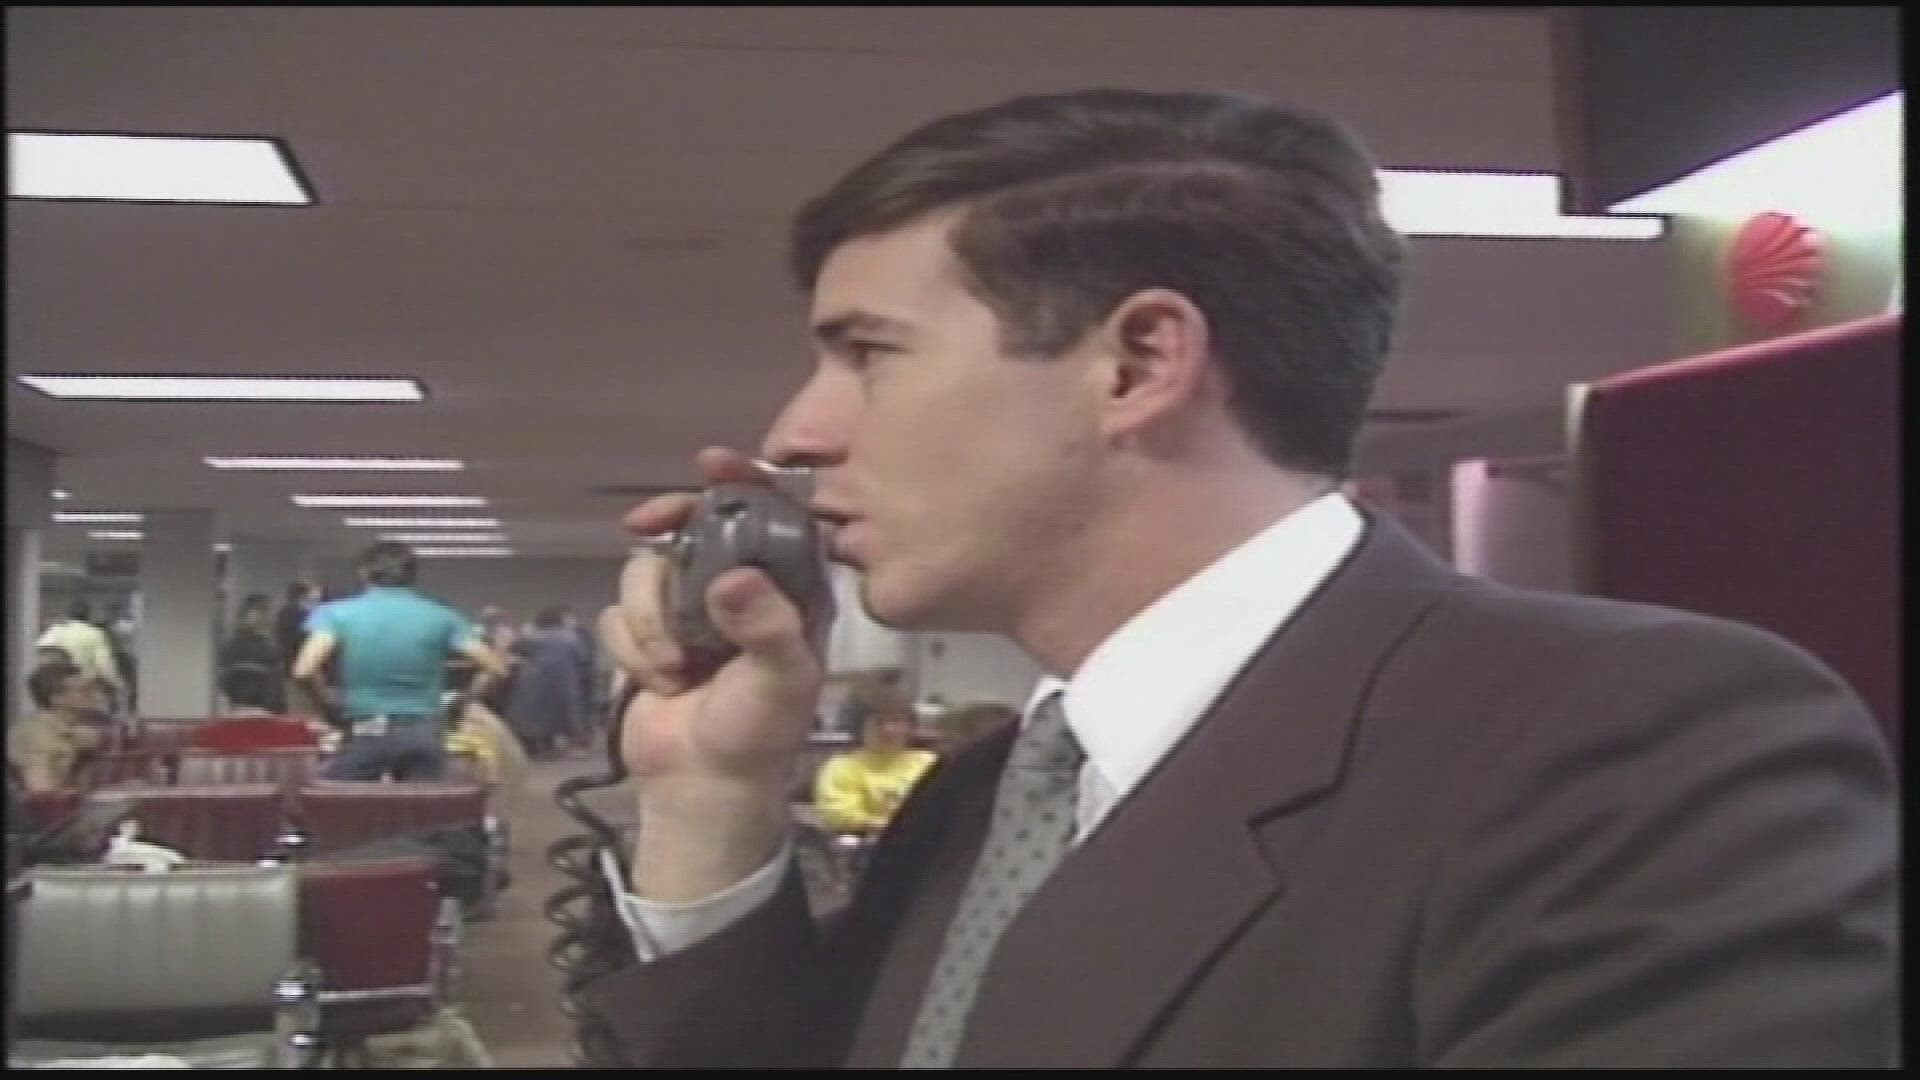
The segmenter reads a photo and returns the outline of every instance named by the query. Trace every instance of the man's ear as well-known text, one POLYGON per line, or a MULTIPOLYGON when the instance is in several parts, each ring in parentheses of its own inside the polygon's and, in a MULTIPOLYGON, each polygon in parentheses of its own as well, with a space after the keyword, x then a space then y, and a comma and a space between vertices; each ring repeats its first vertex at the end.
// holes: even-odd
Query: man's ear
POLYGON ((1133 293, 1116 306, 1106 321, 1106 332, 1111 348, 1104 425, 1111 436, 1139 435, 1164 426, 1168 418, 1189 410, 1205 392, 1210 353, 1210 328, 1203 312, 1187 297, 1173 290, 1157 288, 1133 293))

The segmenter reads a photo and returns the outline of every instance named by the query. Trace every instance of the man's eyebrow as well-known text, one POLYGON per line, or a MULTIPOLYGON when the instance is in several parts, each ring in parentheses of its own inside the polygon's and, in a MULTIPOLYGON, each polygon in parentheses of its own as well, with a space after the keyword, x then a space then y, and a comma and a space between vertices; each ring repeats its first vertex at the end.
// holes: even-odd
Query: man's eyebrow
POLYGON ((868 333, 906 335, 912 332, 912 326, 903 321, 864 311, 855 310, 818 321, 811 327, 814 338, 824 346, 831 347, 844 344, 847 339, 857 334, 868 333))

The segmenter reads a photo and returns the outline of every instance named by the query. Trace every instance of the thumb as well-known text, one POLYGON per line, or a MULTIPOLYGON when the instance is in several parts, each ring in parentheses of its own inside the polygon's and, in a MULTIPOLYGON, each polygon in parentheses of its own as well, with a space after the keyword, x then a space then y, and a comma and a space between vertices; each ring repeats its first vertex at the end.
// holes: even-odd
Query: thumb
POLYGON ((778 670, 798 674, 816 663, 804 634, 802 619, 796 605, 781 592, 767 573, 755 567, 738 567, 719 575, 709 586, 707 598, 709 615, 716 629, 756 662, 778 670))

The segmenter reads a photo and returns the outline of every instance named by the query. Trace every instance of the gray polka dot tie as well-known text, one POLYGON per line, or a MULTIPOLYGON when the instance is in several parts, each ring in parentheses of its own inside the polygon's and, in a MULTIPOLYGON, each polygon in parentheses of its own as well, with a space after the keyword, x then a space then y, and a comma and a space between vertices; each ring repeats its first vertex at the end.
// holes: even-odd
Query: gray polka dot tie
POLYGON ((1074 830, 1078 769, 1085 758, 1066 723, 1059 692, 1044 700, 1015 742, 1000 781, 986 843, 966 885, 908 1039, 902 1068, 945 1068, 951 1065, 981 978, 1003 930, 1068 849, 1074 830))

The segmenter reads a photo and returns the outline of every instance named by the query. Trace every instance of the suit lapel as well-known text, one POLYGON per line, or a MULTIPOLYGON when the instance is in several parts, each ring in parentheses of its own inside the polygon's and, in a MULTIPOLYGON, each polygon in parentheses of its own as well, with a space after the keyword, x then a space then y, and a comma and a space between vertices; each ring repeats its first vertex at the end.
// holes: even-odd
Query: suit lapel
POLYGON ((940 764, 916 788, 875 854, 858 901, 870 920, 859 935, 884 952, 872 959, 874 979, 845 1064, 853 1068, 897 1068, 930 974, 974 862, 983 846, 999 777, 1019 726, 1011 723, 940 764))
MULTIPOLYGON (((960 1066, 1112 1066, 1126 1063, 1143 1037, 1217 951, 1285 889, 1285 867, 1272 865, 1255 838, 1253 823, 1309 806, 1336 785, 1372 676, 1392 648, 1447 586, 1451 575, 1391 522, 1370 515, 1368 532, 1348 561, 1254 658, 1174 750, 1081 846, 1070 853, 1007 929, 980 990, 957 1061, 960 1066)), ((915 958, 921 983, 931 957, 915 958)))

